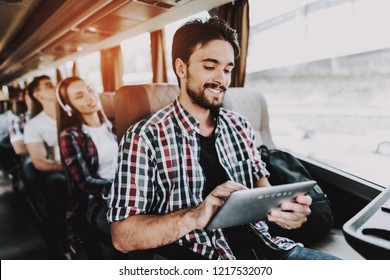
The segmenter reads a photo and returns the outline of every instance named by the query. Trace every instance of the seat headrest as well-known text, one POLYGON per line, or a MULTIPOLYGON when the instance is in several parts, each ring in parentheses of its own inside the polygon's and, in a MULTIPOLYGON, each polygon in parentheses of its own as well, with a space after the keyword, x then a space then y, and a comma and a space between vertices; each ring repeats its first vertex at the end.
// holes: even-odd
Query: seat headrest
POLYGON ((240 87, 235 88, 229 88, 226 93, 224 98, 223 107, 227 109, 238 113, 246 117, 255 131, 256 135, 256 147, 259 147, 261 145, 265 145, 269 148, 274 148, 275 145, 272 139, 269 124, 269 117, 268 113, 267 104, 265 98, 261 92, 240 87))
POLYGON ((2 114, 8 110, 12 109, 11 108, 11 102, 8 100, 0 100, 0 114, 2 114))
POLYGON ((117 90, 115 97, 115 116, 118 142, 119 141, 130 126, 143 119, 162 108, 173 102, 178 96, 180 91, 178 85, 159 83, 152 84, 131 85, 123 86, 117 90))
MULTIPOLYGON (((151 84, 129 85, 121 87, 116 93, 115 98, 115 116, 118 142, 120 141, 123 135, 130 126, 143 119, 174 101, 180 93, 178 85, 160 83, 151 84)), ((256 146, 265 145, 270 148, 274 148, 275 145, 272 139, 269 124, 269 119, 267 105, 266 101, 262 93, 257 91, 244 88, 229 88, 224 99, 223 107, 241 114, 246 117, 251 124, 256 134, 256 146)))
POLYGON ((98 95, 103 108, 103 110, 109 120, 115 125, 115 92, 104 92, 98 95))

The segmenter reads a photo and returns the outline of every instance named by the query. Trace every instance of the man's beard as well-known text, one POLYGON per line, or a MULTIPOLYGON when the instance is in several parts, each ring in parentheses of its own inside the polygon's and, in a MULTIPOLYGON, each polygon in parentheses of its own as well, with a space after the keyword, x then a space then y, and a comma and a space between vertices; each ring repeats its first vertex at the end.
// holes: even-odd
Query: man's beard
MULTIPOLYGON (((188 96, 189 96, 193 103, 203 108, 215 111, 219 110, 222 106, 223 96, 220 102, 213 102, 208 99, 205 92, 208 88, 212 89, 217 88, 223 92, 218 94, 224 94, 226 90, 227 89, 223 86, 218 86, 217 84, 209 83, 204 84, 202 90, 198 92, 196 92, 189 87, 188 82, 187 83, 186 88, 188 96)), ((212 101, 216 98, 212 97, 212 101)))

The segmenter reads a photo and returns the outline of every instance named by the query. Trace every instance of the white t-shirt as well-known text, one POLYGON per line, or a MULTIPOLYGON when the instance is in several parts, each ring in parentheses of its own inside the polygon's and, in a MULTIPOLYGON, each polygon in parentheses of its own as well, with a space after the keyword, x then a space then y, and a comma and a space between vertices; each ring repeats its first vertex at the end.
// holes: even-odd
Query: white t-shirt
POLYGON ((102 178, 106 179, 113 180, 115 176, 115 170, 117 165, 117 161, 118 147, 117 142, 112 134, 109 130, 106 124, 104 124, 99 127, 90 127, 83 124, 83 129, 92 139, 96 147, 98 154, 98 175, 102 178))
POLYGON ((48 154, 48 158, 52 159, 59 162, 60 160, 60 153, 58 141, 57 129, 57 125, 56 120, 52 118, 43 111, 30 120, 30 121, 26 123, 24 134, 24 143, 27 144, 31 143, 44 142, 48 154))
POLYGON ((13 111, 9 110, 0 115, 0 140, 9 135, 9 126, 10 126, 13 119, 17 117, 11 112, 13 111))
POLYGON ((29 120, 30 118, 30 114, 29 112, 25 112, 15 117, 12 121, 9 129, 10 141, 13 144, 18 141, 20 141, 20 140, 24 142, 24 128, 26 124, 29 120))

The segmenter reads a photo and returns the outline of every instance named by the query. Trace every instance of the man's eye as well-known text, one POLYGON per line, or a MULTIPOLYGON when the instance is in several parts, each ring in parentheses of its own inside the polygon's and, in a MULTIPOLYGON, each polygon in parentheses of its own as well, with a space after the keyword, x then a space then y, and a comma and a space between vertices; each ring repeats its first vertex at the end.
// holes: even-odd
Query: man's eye
POLYGON ((215 67, 208 66, 204 66, 204 69, 209 70, 213 70, 214 68, 215 67))
POLYGON ((224 72, 227 74, 231 74, 231 70, 227 69, 224 69, 224 72))

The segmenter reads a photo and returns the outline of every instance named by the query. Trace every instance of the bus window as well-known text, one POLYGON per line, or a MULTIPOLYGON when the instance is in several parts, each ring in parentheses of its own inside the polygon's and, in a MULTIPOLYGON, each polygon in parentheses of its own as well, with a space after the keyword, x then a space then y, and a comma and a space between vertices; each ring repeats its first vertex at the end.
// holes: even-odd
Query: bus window
POLYGON ((183 24, 187 21, 192 18, 209 18, 210 16, 208 12, 207 11, 203 11, 201 12, 191 16, 174 22, 165 26, 164 28, 165 34, 166 56, 166 60, 168 72, 168 82, 176 84, 177 83, 177 79, 172 68, 172 44, 173 36, 177 29, 183 24))
POLYGON ((382 35, 387 33, 386 27, 390 22, 384 11, 388 11, 390 4, 385 0, 330 1, 306 1, 282 1, 296 3, 283 9, 278 8, 272 9, 269 15, 265 14, 266 9, 254 8, 266 1, 250 0, 251 10, 251 25, 245 86, 262 91, 267 99, 269 107, 272 133, 276 145, 327 164, 385 187, 390 184, 390 175, 387 171, 390 162, 390 158, 385 146, 390 140, 390 97, 388 93, 390 89, 390 38, 382 35))
POLYGON ((144 33, 140 35, 126 40, 121 43, 121 47, 123 66, 123 84, 146 83, 152 83, 152 69, 151 58, 150 37, 149 33, 144 33))
POLYGON ((92 86, 96 93, 100 93, 104 91, 103 89, 102 76, 100 65, 100 52, 95 52, 81 57, 76 60, 76 65, 79 76, 89 83, 89 85, 92 86))
POLYGON ((60 80, 64 79, 73 75, 74 63, 72 60, 69 60, 59 66, 58 68, 60 76, 57 77, 57 83, 61 81, 60 80))

